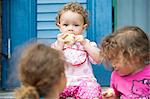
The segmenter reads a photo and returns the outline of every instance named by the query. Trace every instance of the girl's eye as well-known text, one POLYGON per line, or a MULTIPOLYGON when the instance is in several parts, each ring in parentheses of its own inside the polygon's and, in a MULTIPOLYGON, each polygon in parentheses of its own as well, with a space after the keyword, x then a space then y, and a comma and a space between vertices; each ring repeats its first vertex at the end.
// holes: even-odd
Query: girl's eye
POLYGON ((80 26, 78 24, 74 24, 74 26, 80 26))
POLYGON ((68 24, 63 24, 63 26, 68 26, 68 24))

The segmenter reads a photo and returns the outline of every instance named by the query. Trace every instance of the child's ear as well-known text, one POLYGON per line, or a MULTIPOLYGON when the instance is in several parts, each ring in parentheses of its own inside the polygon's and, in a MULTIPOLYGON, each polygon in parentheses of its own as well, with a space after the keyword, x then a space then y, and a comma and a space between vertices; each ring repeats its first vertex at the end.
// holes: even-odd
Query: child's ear
POLYGON ((88 25, 89 24, 84 24, 83 28, 86 29, 88 25))
POLYGON ((57 26, 60 27, 60 23, 56 23, 57 26))

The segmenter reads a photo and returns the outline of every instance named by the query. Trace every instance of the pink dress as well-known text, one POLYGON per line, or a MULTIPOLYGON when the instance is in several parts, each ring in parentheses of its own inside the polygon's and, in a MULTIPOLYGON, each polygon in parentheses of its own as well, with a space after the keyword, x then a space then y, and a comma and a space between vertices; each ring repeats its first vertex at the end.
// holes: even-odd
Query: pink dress
MULTIPOLYGON (((75 44, 71 46, 67 45, 64 46, 64 54, 68 63, 70 63, 68 67, 67 67, 65 71, 67 79, 67 85, 63 92, 60 95, 60 99, 66 99, 68 97, 74 97, 76 99, 92 99, 97 97, 97 98, 101 99, 101 88, 99 84, 97 82, 96 78, 94 76, 92 68, 91 63, 96 64, 94 61, 88 54, 84 49, 84 47, 78 42, 75 43, 75 44)), ((90 41, 86 39, 92 46, 97 46, 95 42, 90 42, 90 41)), ((57 42, 55 42, 54 46, 56 46, 57 42)))
POLYGON ((126 76, 119 76, 117 72, 115 70, 112 74, 111 79, 111 86, 114 90, 117 96, 120 96, 120 99, 150 99, 150 64, 146 65, 145 68, 142 68, 144 69, 140 71, 134 74, 133 74, 126 76))

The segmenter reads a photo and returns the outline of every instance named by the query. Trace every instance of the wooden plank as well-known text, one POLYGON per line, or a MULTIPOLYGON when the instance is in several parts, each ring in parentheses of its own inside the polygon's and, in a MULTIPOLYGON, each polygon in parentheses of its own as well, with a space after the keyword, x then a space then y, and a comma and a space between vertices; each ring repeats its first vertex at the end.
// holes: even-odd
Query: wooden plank
MULTIPOLYGON (((63 4, 43 4, 41 5, 37 5, 37 13, 42 12, 57 12, 65 5, 63 4)), ((83 7, 86 8, 86 4, 83 4, 83 7)))
POLYGON ((45 4, 50 3, 64 3, 73 2, 86 3, 86 0, 37 0, 37 4, 43 4, 47 3, 45 4))
POLYGON ((37 31, 37 38, 56 38, 57 34, 60 33, 59 30, 45 30, 43 31, 37 31))
MULTIPOLYGON (((98 45, 100 42, 104 37, 105 36, 109 33, 111 33, 112 27, 112 0, 89 0, 88 5, 88 7, 90 15, 89 18, 90 16, 90 27, 88 29, 88 37, 91 41, 95 41, 98 45)), ((105 68, 102 64, 98 64, 96 65, 92 65, 93 67, 94 74, 97 80, 101 85, 102 86, 109 86, 111 71, 106 70, 105 68)))
POLYGON ((37 39, 39 43, 49 44, 50 46, 50 44, 55 42, 57 40, 55 39, 43 39, 39 38, 37 39))
POLYGON ((55 21, 56 19, 56 17, 57 13, 37 13, 37 21, 55 21))
POLYGON ((37 30, 44 29, 58 29, 58 27, 56 26, 54 21, 50 21, 46 22, 37 22, 37 30))

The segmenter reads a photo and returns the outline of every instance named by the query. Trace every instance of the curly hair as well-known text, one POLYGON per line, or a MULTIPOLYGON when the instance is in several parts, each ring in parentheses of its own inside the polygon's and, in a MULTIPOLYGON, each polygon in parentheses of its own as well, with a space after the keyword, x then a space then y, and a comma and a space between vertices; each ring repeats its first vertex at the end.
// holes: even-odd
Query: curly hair
POLYGON ((60 80, 62 72, 63 74, 64 72, 64 67, 66 62, 65 62, 63 54, 59 51, 43 44, 32 44, 32 45, 26 48, 23 53, 19 64, 19 77, 22 84, 22 85, 20 88, 16 89, 16 99, 39 99, 39 96, 45 96, 49 94, 53 89, 53 87, 52 86, 60 80))
POLYGON ((123 56, 126 61, 129 61, 134 58, 132 57, 137 57, 142 61, 140 62, 145 62, 150 61, 150 50, 149 45, 150 47, 150 42, 148 37, 144 31, 138 27, 134 26, 129 26, 119 29, 115 32, 111 34, 106 37, 105 38, 102 43, 103 56, 105 60, 112 61, 110 60, 115 59, 118 53, 121 52, 123 56))
POLYGON ((63 13, 67 11, 70 11, 75 12, 83 16, 84 22, 84 24, 89 24, 88 15, 87 10, 86 12, 86 8, 85 10, 80 3, 75 2, 72 2, 65 4, 63 8, 59 11, 57 16, 56 17, 56 23, 60 23, 60 18, 63 13))

